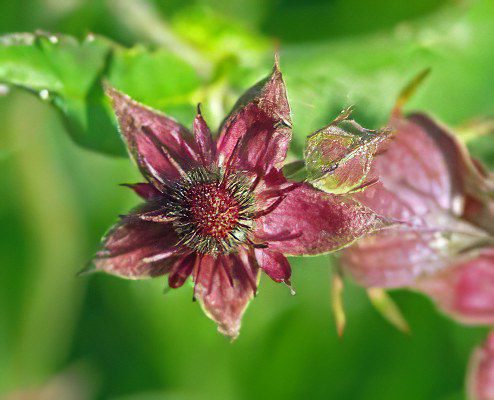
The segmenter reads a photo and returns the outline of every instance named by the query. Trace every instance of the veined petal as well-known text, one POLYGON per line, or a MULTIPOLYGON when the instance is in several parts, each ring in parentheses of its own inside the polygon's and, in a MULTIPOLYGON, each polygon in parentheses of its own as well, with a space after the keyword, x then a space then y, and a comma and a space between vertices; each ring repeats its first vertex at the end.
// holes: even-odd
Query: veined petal
POLYGON ((433 273, 447 266, 450 259, 435 251, 428 243, 434 239, 434 234, 406 229, 391 229, 380 232, 363 239, 347 249, 342 253, 340 261, 344 270, 350 273, 357 283, 366 287, 401 287, 413 284, 416 278, 426 273, 433 273))
POLYGON ((469 361, 467 376, 467 392, 468 400, 494 400, 494 333, 491 332, 482 346, 475 349, 469 361))
POLYGON ((182 171, 187 170, 197 165, 195 143, 191 133, 184 127, 174 120, 133 100, 129 97, 113 88, 107 86, 106 91, 111 98, 118 121, 121 133, 127 145, 130 154, 135 160, 144 176, 161 189, 166 181, 180 178, 182 171))
POLYGON ((453 184, 456 185, 466 191, 470 189, 485 189, 484 183, 492 190, 493 182, 488 183, 483 181, 487 176, 483 167, 479 161, 472 159, 466 146, 456 138, 457 137, 444 126, 427 115, 420 113, 415 113, 410 115, 407 119, 411 123, 421 128, 434 142, 436 147, 440 149, 450 171, 450 174, 453 178, 453 184))
POLYGON ((138 279, 163 275, 168 273, 173 262, 181 255, 175 246, 177 245, 177 237, 171 224, 165 224, 143 221, 136 217, 137 212, 126 216, 110 230, 103 240, 102 247, 97 253, 93 261, 96 270, 100 270, 118 276, 131 279, 138 279))
POLYGON ((478 254, 473 253, 469 259, 455 264, 441 273, 418 281, 414 287, 430 296, 444 312, 463 323, 476 324, 494 324, 494 247, 482 249, 478 254))
POLYGON ((217 146, 219 154, 224 164, 231 158, 235 159, 229 162, 240 169, 258 172, 268 170, 273 166, 280 167, 285 158, 291 135, 291 125, 290 110, 287 98, 286 91, 281 72, 276 64, 271 75, 253 87, 241 97, 221 127, 217 146))
MULTIPOLYGON (((436 212, 418 220, 408 219, 409 223, 401 225, 369 235, 344 251, 341 257, 341 262, 345 271, 349 272, 358 283, 366 287, 400 287, 414 285, 417 279, 439 273, 472 249, 478 248, 489 242, 489 236, 469 224, 440 209, 436 212)), ((396 210, 390 200, 390 210, 396 210)))
POLYGON ((436 144, 443 152, 454 183, 461 191, 464 197, 464 204, 462 217, 479 227, 494 235, 494 178, 489 174, 481 163, 471 157, 467 148, 463 143, 459 141, 455 135, 449 132, 447 128, 443 126, 425 114, 416 113, 410 116, 409 120, 420 127, 434 140, 436 144))
POLYGON ((390 123, 397 131, 386 151, 376 159, 376 169, 382 182, 386 188, 402 198, 419 215, 429 212, 428 208, 432 200, 438 206, 456 215, 462 215, 465 219, 490 232, 494 232, 494 226, 491 222, 494 216, 494 180, 477 160, 472 159, 465 145, 443 126, 425 114, 415 113, 406 118, 395 116, 390 123))
POLYGON ((408 118, 414 123, 421 126, 435 141, 444 153, 455 184, 460 187, 464 198, 463 202, 462 217, 476 226, 485 230, 494 235, 494 178, 478 160, 473 159, 469 153, 468 148, 452 133, 446 128, 425 114, 415 113, 408 118))
POLYGON ((255 252, 256 258, 260 268, 264 270, 267 275, 276 282, 284 282, 290 285, 291 269, 289 262, 283 254, 279 252, 271 251, 268 249, 256 249, 255 252))
POLYGON ((204 255, 198 260, 194 274, 195 284, 195 295, 207 316, 217 323, 219 332, 234 339, 238 336, 241 324, 241 319, 250 300, 254 297, 259 277, 259 270, 254 255, 246 250, 240 250, 237 254, 223 255, 216 257, 204 255))
POLYGON ((198 107, 198 113, 195 119, 194 124, 194 132, 196 144, 197 144, 198 152, 204 165, 208 166, 212 164, 216 157, 216 147, 213 141, 211 132, 208 126, 201 113, 199 105, 198 107))
POLYGON ((268 198, 272 198, 275 193, 285 189, 289 186, 291 187, 295 182, 287 180, 281 171, 276 168, 272 168, 260 177, 260 175, 254 176, 254 181, 252 189, 257 196, 259 200, 267 199, 268 198))
POLYGON ((376 158, 376 170, 380 180, 388 190, 401 197, 418 215, 429 211, 429 207, 432 203, 446 210, 459 214, 463 199, 461 185, 451 167, 449 156, 444 150, 437 138, 414 119, 396 118, 389 123, 396 131, 384 154, 376 158), (400 195, 404 190, 408 192, 404 195, 400 195), (415 194, 410 197, 409 193, 415 194))
POLYGON ((162 196, 162 193, 158 190, 152 185, 148 183, 138 183, 134 184, 124 184, 122 185, 131 188, 137 195, 146 200, 151 200, 158 197, 162 196))
POLYGON ((435 276, 449 276, 449 270, 456 264, 471 257, 472 251, 491 244, 492 240, 486 227, 490 224, 494 204, 486 199, 487 175, 482 176, 482 169, 472 161, 466 149, 444 128, 425 115, 415 114, 407 118, 396 116, 391 120, 396 132, 386 152, 376 159, 375 164, 381 182, 354 196, 362 203, 378 213, 406 222, 406 224, 373 235, 364 239, 344 252, 341 259, 344 266, 361 285, 368 286, 389 287, 414 286, 416 280, 430 277, 434 282, 435 276))
MULTIPOLYGON (((394 218, 400 221, 415 222, 421 222, 423 214, 427 213, 431 205, 432 200, 425 200, 420 197, 420 193, 416 193, 412 190, 402 190, 405 193, 390 191, 379 182, 362 192, 354 194, 353 197, 363 204, 375 211, 376 213, 394 218), (418 197, 420 201, 413 201, 418 197)), ((435 210, 438 207, 434 205, 435 210)))
POLYGON ((169 286, 172 288, 177 288, 182 286, 186 280, 191 274, 197 258, 197 256, 194 252, 189 255, 184 257, 177 260, 171 269, 168 279, 169 286))
POLYGON ((286 194, 284 200, 270 213, 256 220, 255 234, 260 241, 268 239, 269 249, 292 255, 304 255, 324 253, 334 251, 349 245, 362 236, 391 225, 391 221, 379 215, 352 199, 325 193, 315 189, 307 184, 302 184, 286 194))

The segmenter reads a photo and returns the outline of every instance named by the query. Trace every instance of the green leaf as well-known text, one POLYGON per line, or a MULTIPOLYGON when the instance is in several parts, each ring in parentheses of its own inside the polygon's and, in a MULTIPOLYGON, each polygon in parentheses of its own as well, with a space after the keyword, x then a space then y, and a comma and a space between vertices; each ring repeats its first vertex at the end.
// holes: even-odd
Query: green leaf
POLYGON ((107 76, 112 86, 124 92, 136 100, 151 107, 164 111, 185 124, 190 125, 194 117, 197 103, 199 98, 198 90, 201 86, 201 82, 195 70, 189 65, 165 49, 161 49, 151 52, 142 47, 138 46, 130 49, 116 48, 113 54, 113 58, 107 76))
MULTIPOLYGON (((203 100, 208 120, 216 124, 228 110, 238 93, 266 74, 272 61, 272 52, 267 37, 254 33, 233 18, 226 18, 206 8, 187 6, 170 16, 170 31, 194 47, 213 63, 212 75, 206 75, 203 88, 194 68, 181 57, 180 52, 163 49, 152 52, 140 47, 126 49, 100 37, 91 36, 81 41, 70 37, 39 34, 22 34, 0 38, 0 82, 18 86, 43 95, 59 112, 69 132, 75 141, 89 148, 113 154, 122 154, 124 150, 116 131, 113 115, 101 89, 101 83, 105 79, 145 104, 163 110, 189 126, 195 102, 203 100)), ((406 107, 427 110, 449 124, 462 123, 475 116, 493 114, 494 102, 490 88, 494 86, 494 46, 493 3, 488 0, 478 0, 469 7, 445 6, 432 16, 405 23, 380 34, 371 34, 282 46, 281 63, 293 112, 295 142, 291 148, 300 154, 304 137, 329 122, 328 117, 351 105, 355 105, 355 119, 366 126, 375 128, 385 124, 401 88, 420 71, 430 67, 431 75, 406 107)))
POLYGON ((110 154, 119 155, 125 154, 125 149, 119 136, 113 112, 102 88, 103 81, 108 80, 115 86, 145 104, 169 113, 188 123, 193 119, 196 92, 201 83, 193 68, 176 56, 164 49, 151 52, 141 47, 127 49, 101 37, 90 35, 81 41, 68 36, 38 33, 9 35, 0 38, 0 82, 26 89, 38 95, 53 106, 58 111, 68 132, 77 143, 88 148, 110 154))
POLYGON ((123 149, 121 142, 115 133, 107 112, 103 108, 104 98, 98 84, 98 79, 103 72, 112 46, 110 42, 99 37, 89 36, 80 41, 68 36, 39 33, 33 34, 28 33, 3 36, 0 40, 0 82, 23 88, 38 94, 43 99, 55 107, 72 138, 81 145, 107 152, 122 153, 123 149))
POLYGON ((51 92, 68 92, 74 95, 82 95, 88 91, 96 75, 102 71, 107 53, 109 49, 109 42, 89 36, 80 42, 72 37, 39 33, 35 34, 16 34, 0 37, 0 77, 1 81, 36 91, 47 90, 51 92))

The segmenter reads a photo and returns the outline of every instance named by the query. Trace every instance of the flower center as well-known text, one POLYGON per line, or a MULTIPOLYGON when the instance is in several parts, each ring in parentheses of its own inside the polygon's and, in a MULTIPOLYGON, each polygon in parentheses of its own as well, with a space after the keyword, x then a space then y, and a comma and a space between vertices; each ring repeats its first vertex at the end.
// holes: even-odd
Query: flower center
POLYGON ((233 195, 219 186, 215 183, 210 183, 196 186, 191 188, 188 193, 190 212, 193 221, 195 222, 198 233, 204 236, 210 236, 219 239, 224 239, 237 225, 239 217, 239 204, 233 195))
POLYGON ((247 179, 239 174, 231 174, 227 177, 222 170, 211 170, 200 168, 188 173, 186 177, 176 183, 171 189, 169 215, 175 218, 173 224, 182 244, 197 252, 205 254, 227 254, 233 252, 237 246, 248 241, 249 235, 253 227, 253 218, 255 210, 255 199, 249 188, 247 179))

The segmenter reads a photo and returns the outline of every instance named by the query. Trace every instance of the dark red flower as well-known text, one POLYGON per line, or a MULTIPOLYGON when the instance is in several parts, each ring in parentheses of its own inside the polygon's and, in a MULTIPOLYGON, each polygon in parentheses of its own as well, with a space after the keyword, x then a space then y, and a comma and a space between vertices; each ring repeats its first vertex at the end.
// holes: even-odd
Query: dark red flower
POLYGON ((462 322, 489 324, 494 323, 494 181, 478 161, 471 158, 466 147, 443 126, 424 114, 413 114, 405 118, 398 112, 393 116, 390 125, 397 130, 393 139, 384 153, 375 160, 375 166, 380 182, 357 195, 358 199, 378 213, 405 222, 399 226, 371 235, 345 251, 342 258, 343 267, 361 284, 368 287, 408 287, 424 292, 433 298, 442 309, 462 322))
POLYGON ((96 269, 123 277, 135 279, 167 275, 170 287, 177 288, 191 275, 195 284, 194 295, 208 316, 217 322, 221 332, 232 337, 238 336, 241 317, 249 301, 256 294, 260 268, 275 281, 290 284, 291 270, 285 255, 303 255, 329 252, 347 245, 363 235, 385 226, 389 222, 354 200, 324 193, 306 184, 285 179, 280 169, 285 159, 291 136, 290 110, 281 73, 277 65, 269 77, 252 88, 242 97, 221 126, 218 137, 214 140, 199 110, 193 126, 193 133, 169 117, 136 102, 113 88, 107 88, 107 94, 111 97, 122 135, 133 158, 147 182, 128 186, 147 201, 126 216, 110 230, 94 260, 96 269))
POLYGON ((467 380, 467 396, 468 400, 494 400, 494 334, 492 331, 483 345, 474 350, 471 357, 468 369, 467 380))

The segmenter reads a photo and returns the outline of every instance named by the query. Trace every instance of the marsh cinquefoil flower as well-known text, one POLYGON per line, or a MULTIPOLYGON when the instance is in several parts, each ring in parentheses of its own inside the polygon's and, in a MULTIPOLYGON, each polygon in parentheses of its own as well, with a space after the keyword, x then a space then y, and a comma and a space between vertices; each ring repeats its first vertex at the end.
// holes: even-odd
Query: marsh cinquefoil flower
POLYGON ((391 229, 373 234, 343 252, 342 262, 345 270, 349 271, 360 284, 369 287, 409 287, 429 295, 441 309, 462 323, 494 324, 494 179, 479 162, 471 157, 466 147, 443 126, 424 114, 413 114, 404 118, 397 109, 389 125, 397 130, 387 150, 375 160, 376 172, 379 176, 380 182, 357 196, 361 202, 374 210, 404 223, 391 229))
POLYGON ((146 202, 126 216, 110 230, 94 260, 95 269, 127 278, 137 279, 168 274, 169 287, 179 288, 190 275, 195 283, 194 296, 201 304, 206 314, 218 324, 219 331, 231 337, 238 336, 241 317, 249 301, 256 293, 261 269, 275 281, 290 284, 291 269, 285 255, 309 255, 333 251, 349 244, 363 235, 386 225, 388 221, 351 199, 323 193, 306 184, 286 179, 281 170, 291 137, 291 117, 284 84, 279 68, 276 64, 271 75, 248 91, 239 101, 222 125, 215 141, 199 110, 194 122, 193 133, 169 117, 136 102, 113 88, 107 88, 107 94, 111 97, 122 135, 133 158, 147 182, 130 185, 146 202))

